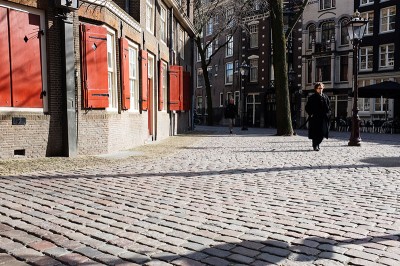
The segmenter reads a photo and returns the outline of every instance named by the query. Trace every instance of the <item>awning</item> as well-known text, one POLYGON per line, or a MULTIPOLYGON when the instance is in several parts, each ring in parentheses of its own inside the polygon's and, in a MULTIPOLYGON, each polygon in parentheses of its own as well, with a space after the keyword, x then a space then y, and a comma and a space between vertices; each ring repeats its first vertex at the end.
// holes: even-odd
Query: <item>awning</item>
POLYGON ((358 97, 363 98, 380 98, 381 96, 385 98, 400 98, 400 83, 399 83, 392 81, 385 81, 383 82, 358 88, 358 97))

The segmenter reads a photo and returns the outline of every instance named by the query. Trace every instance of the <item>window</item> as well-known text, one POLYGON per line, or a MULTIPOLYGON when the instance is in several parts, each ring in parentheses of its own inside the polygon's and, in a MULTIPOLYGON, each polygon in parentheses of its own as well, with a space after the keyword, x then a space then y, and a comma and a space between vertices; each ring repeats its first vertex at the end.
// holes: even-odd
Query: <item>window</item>
POLYGON ((233 41, 233 37, 232 35, 228 35, 226 38, 227 42, 226 49, 226 57, 233 56, 233 45, 234 47, 233 41))
POLYGON ((372 35, 373 33, 374 16, 374 12, 372 11, 368 11, 370 12, 365 12, 361 14, 361 17, 366 19, 368 20, 368 24, 365 31, 365 35, 372 35))
POLYGON ((211 35, 213 32, 213 18, 210 18, 210 19, 207 24, 206 27, 206 36, 211 35))
POLYGON ((239 69, 239 62, 240 61, 236 60, 234 62, 234 72, 237 73, 239 69))
POLYGON ((395 30, 396 8, 395 6, 391 6, 393 7, 382 8, 381 11, 381 21, 380 32, 382 33, 386 32, 393 31, 395 30))
POLYGON ((227 64, 226 62, 225 71, 225 84, 232 84, 233 80, 233 64, 232 62, 228 62, 227 64))
POLYGON ((368 98, 359 98, 358 101, 358 107, 359 111, 363 112, 367 112, 370 111, 370 99, 368 98))
POLYGON ((212 54, 212 44, 211 44, 207 47, 206 54, 206 58, 207 60, 210 59, 210 58, 212 54))
POLYGON ((374 101, 374 111, 376 112, 385 111, 386 109, 385 100, 381 97, 379 98, 375 98, 374 101))
POLYGON ((165 43, 167 43, 167 12, 165 7, 163 6, 161 6, 160 13, 160 21, 161 19, 160 26, 160 36, 161 40, 165 43))
POLYGON ((231 27, 233 27, 235 23, 234 16, 234 9, 232 8, 228 8, 226 11, 226 24, 228 28, 231 27))
POLYGON ((153 0, 146 0, 146 29, 152 33, 154 33, 154 12, 152 3, 151 1, 153 0))
POLYGON ((215 74, 213 75, 217 76, 218 74, 218 65, 213 66, 215 67, 215 74))
POLYGON ((129 76, 130 98, 130 106, 132 110, 139 110, 139 92, 138 71, 139 71, 138 64, 138 46, 130 44, 129 47, 129 76))
POLYGON ((307 43, 308 45, 308 49, 312 49, 312 44, 314 40, 315 42, 316 36, 316 26, 313 24, 311 24, 307 27, 308 31, 308 39, 307 43))
POLYGON ((385 45, 381 45, 380 48, 379 58, 380 62, 379 67, 382 68, 393 67, 394 65, 394 44, 389 44, 385 45))
POLYGON ((5 7, 1 2, 0 11, 0 30, 1 34, 0 43, 1 58, 0 77, 0 107, 21 108, 43 108, 45 111, 47 107, 47 83, 46 70, 46 34, 39 34, 40 30, 46 28, 44 13, 42 11, 35 9, 18 10, 5 7), (28 40, 23 40, 26 35, 28 40))
MULTIPOLYGON (((211 82, 213 75, 213 70, 212 66, 208 66, 207 69, 208 77, 211 82)), ((212 84, 209 85, 212 86, 212 84)))
POLYGON ((319 0, 319 9, 322 10, 332 8, 336 7, 335 6, 335 2, 337 1, 333 0, 319 0))
POLYGON ((348 56, 340 56, 339 61, 340 59, 340 74, 339 79, 341 82, 344 81, 348 81, 348 56))
POLYGON ((167 92, 168 84, 168 74, 167 63, 163 62, 162 63, 162 89, 163 106, 162 110, 166 111, 167 110, 168 96, 168 90, 167 92))
POLYGON ((322 57, 316 59, 316 81, 320 81, 323 82, 327 81, 331 81, 331 58, 329 57, 322 57))
POLYGON ((115 33, 110 29, 106 29, 108 30, 107 37, 107 54, 108 76, 108 84, 109 104, 109 108, 117 108, 118 101, 117 90, 117 85, 116 60, 115 53, 116 55, 115 44, 115 33))
POLYGON ((251 59, 250 62, 250 82, 258 82, 258 59, 251 59))
POLYGON ((373 4, 374 2, 374 0, 361 0, 360 5, 362 5, 373 4))
POLYGON ((197 88, 203 87, 202 86, 203 81, 202 76, 203 71, 200 67, 197 71, 197 88))
POLYGON ((183 29, 179 26, 178 35, 179 40, 178 41, 178 50, 181 58, 184 59, 184 40, 185 38, 183 29))
POLYGON ((362 70, 372 70, 373 64, 373 47, 361 47, 360 50, 360 60, 359 69, 362 70))
POLYGON ((224 97, 223 93, 220 93, 219 101, 220 107, 223 107, 224 105, 224 97))
POLYGON ((254 48, 258 47, 258 24, 252 24, 254 25, 250 25, 250 48, 254 48))
POLYGON ((196 107, 198 111, 198 113, 200 113, 202 108, 203 108, 203 98, 202 96, 198 96, 197 99, 196 107))
POLYGON ((323 44, 327 44, 330 43, 331 39, 331 38, 335 36, 335 23, 332 21, 328 21, 330 22, 324 22, 321 26, 321 31, 322 29, 321 36, 321 40, 323 44))
POLYGON ((341 45, 345 45, 349 44, 349 40, 348 35, 347 25, 349 21, 349 19, 348 18, 344 18, 339 21, 340 28, 340 43, 341 45))
POLYGON ((313 83, 312 80, 312 60, 307 60, 307 84, 311 84, 313 83))

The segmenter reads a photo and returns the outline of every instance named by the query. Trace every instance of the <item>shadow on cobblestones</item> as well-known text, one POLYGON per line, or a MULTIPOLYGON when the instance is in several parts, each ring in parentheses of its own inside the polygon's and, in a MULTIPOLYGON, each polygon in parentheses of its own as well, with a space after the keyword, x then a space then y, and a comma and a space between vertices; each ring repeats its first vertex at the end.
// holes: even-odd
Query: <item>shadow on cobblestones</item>
POLYGON ((145 244, 125 246, 129 241, 121 241, 111 240, 107 243, 98 244, 94 238, 89 246, 85 246, 81 243, 70 241, 68 246, 60 244, 61 238, 56 238, 44 235, 41 241, 38 237, 36 243, 32 240, 26 247, 22 246, 24 234, 14 234, 14 239, 19 242, 12 242, 3 236, 9 236, 10 231, 5 231, 6 227, 2 224, 0 250, 0 264, 5 266, 16 265, 45 265, 49 266, 68 265, 81 265, 85 266, 102 265, 122 265, 171 266, 197 266, 210 265, 214 266, 245 265, 259 266, 266 265, 321 265, 399 265, 400 260, 398 235, 381 235, 373 237, 365 237, 347 238, 336 236, 342 240, 318 237, 298 238, 288 237, 284 241, 266 237, 253 236, 255 240, 241 240, 236 237, 234 242, 220 244, 200 235, 193 239, 197 242, 186 242, 181 245, 162 245, 156 248, 145 244), (390 257, 382 260, 380 256, 390 257), (208 245, 204 241, 209 241, 208 245))

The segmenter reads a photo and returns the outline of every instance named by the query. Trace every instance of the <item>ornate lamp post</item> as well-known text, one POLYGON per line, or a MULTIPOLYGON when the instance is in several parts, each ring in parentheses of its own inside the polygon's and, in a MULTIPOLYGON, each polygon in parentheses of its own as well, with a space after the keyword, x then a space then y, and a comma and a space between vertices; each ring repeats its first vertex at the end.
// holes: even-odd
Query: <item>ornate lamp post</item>
POLYGON ((354 88, 353 91, 354 97, 353 102, 352 117, 352 121, 351 134, 348 145, 351 146, 361 146, 360 129, 360 119, 358 115, 358 55, 360 44, 365 32, 366 27, 368 23, 368 19, 361 18, 360 14, 357 10, 347 25, 348 35, 349 33, 349 38, 352 43, 353 47, 353 84, 354 88))
POLYGON ((246 64, 246 61, 244 60, 241 65, 240 68, 240 82, 241 86, 242 104, 242 110, 241 114, 242 120, 242 129, 240 130, 248 130, 247 126, 245 125, 247 124, 246 117, 246 110, 245 101, 246 103, 245 94, 245 88, 246 82, 245 80, 248 74, 249 74, 249 70, 250 66, 246 64))

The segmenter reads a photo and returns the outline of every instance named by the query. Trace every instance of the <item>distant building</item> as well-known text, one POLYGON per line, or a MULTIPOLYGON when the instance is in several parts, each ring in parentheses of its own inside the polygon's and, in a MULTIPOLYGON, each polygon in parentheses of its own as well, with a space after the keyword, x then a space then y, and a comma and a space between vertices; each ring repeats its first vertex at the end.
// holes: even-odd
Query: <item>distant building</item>
MULTIPOLYGON (((360 12, 362 17, 367 18, 369 21, 366 32, 361 44, 359 56, 359 69, 358 82, 359 86, 364 86, 379 83, 383 81, 394 81, 400 83, 400 38, 398 37, 400 33, 400 2, 397 0, 389 0, 383 1, 375 0, 358 0, 354 1, 355 7, 360 12)), ((400 118, 400 99, 386 99, 382 98, 360 98, 358 102, 359 112, 360 118, 366 120, 391 119, 395 117, 400 118)))
MULTIPOLYGON (((269 14, 256 6, 252 14, 244 18, 245 29, 236 32, 230 42, 213 58, 209 68, 209 75, 212 86, 212 91, 214 115, 214 121, 221 125, 227 122, 223 116, 223 109, 230 97, 234 98, 239 108, 239 114, 236 124, 241 126, 243 122, 250 127, 276 127, 276 106, 274 80, 272 61, 273 53, 271 39, 271 30, 269 14), (239 69, 243 62, 249 66, 249 73, 247 77, 241 77, 239 69)), ((288 68, 291 72, 292 77, 290 87, 292 112, 295 119, 300 110, 301 95, 300 91, 301 87, 301 24, 297 23, 288 42, 288 68)), ((206 96, 199 56, 196 65, 197 73, 195 95, 195 107, 200 114, 207 117, 206 108, 206 96)), ((294 12, 293 7, 295 3, 291 1, 285 1, 285 15, 286 20, 290 19, 294 12)), ((204 43, 207 43, 213 29, 213 24, 218 22, 211 19, 203 38, 204 43)), ((215 41, 210 49, 217 49, 220 43, 224 43, 230 36, 225 35, 215 41)))
POLYGON ((321 0, 319 1, 310 1, 304 11, 302 25, 303 29, 302 48, 302 86, 304 95, 302 113, 302 121, 305 121, 307 115, 304 110, 304 106, 308 95, 314 92, 313 86, 315 82, 323 82, 325 86, 324 92, 331 98, 332 117, 340 117, 345 118, 351 116, 351 100, 349 97, 352 87, 352 44, 348 41, 347 24, 353 13, 353 2, 345 0, 321 0))

